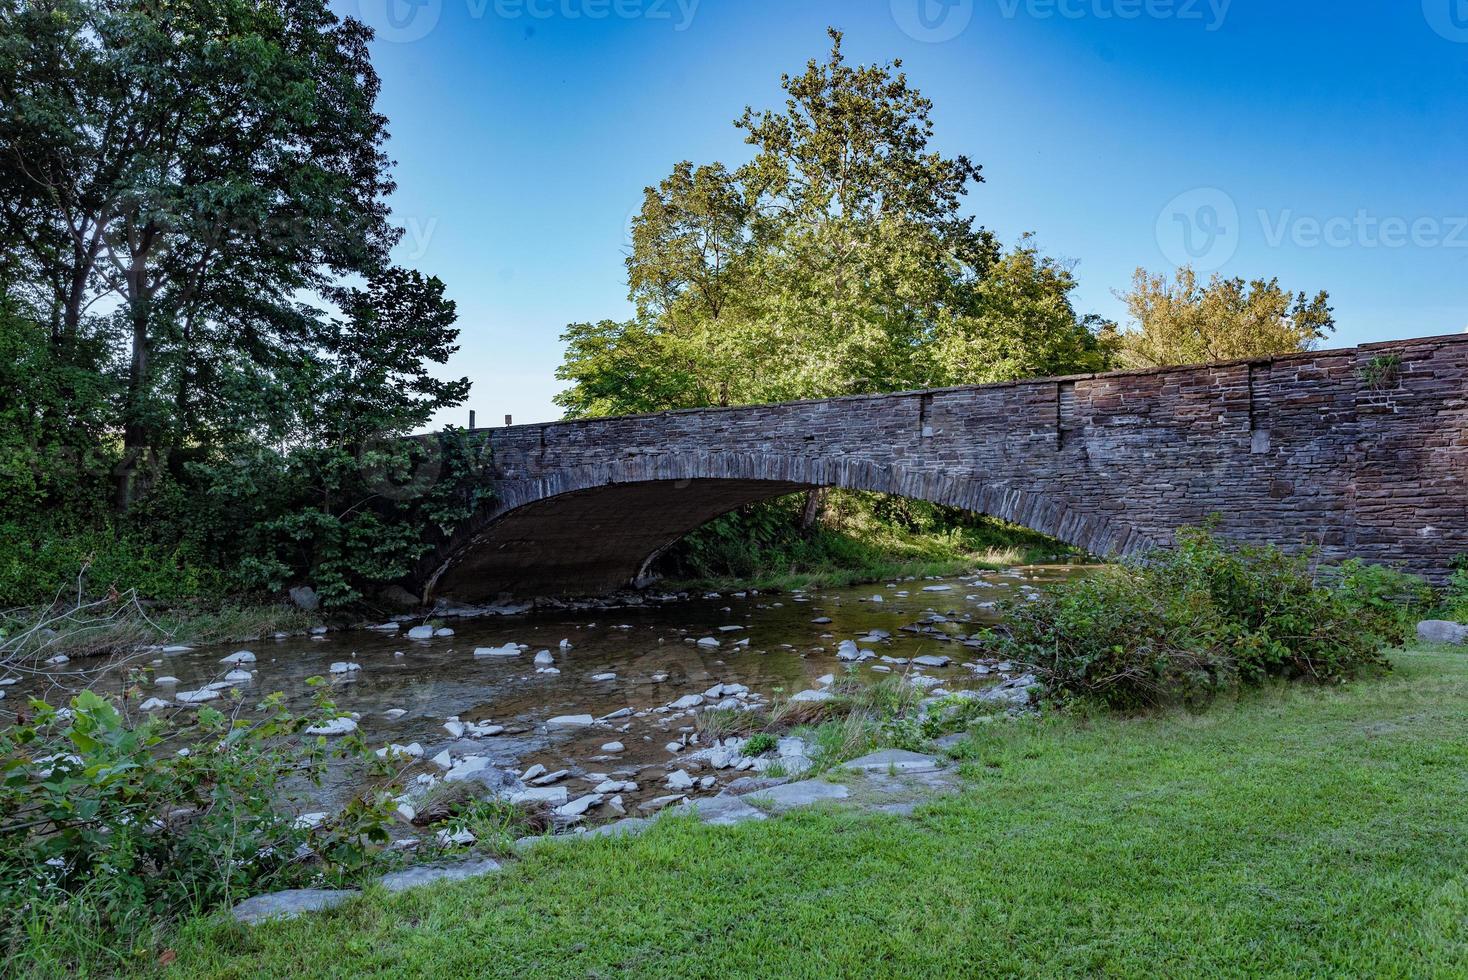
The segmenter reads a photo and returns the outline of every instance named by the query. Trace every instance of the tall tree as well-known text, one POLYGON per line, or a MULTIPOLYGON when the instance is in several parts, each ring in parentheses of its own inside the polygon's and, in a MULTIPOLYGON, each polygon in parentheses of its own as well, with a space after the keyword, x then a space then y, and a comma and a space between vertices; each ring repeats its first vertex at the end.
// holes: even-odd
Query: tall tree
POLYGON ((1126 303, 1133 323, 1116 337, 1122 362, 1129 367, 1145 368, 1223 360, 1274 356, 1312 349, 1333 331, 1335 325, 1328 292, 1321 291, 1310 300, 1305 292, 1293 293, 1281 287, 1277 278, 1268 280, 1223 279, 1215 273, 1204 286, 1190 267, 1179 267, 1173 280, 1137 268, 1130 291, 1120 296, 1126 303))
POLYGON ((947 156, 935 149, 931 101, 910 85, 898 62, 852 67, 843 54, 841 33, 832 30, 829 56, 811 60, 800 75, 783 77, 784 105, 764 112, 749 107, 736 122, 753 154, 742 166, 677 164, 669 178, 646 190, 626 267, 637 318, 629 323, 572 324, 566 333, 567 356, 558 376, 572 385, 556 399, 574 415, 758 402, 983 381, 1039 373, 1092 370, 1105 365, 1109 350, 1098 340, 1099 321, 1075 314, 1069 298, 1075 282, 1068 269, 1040 255, 1028 240, 1004 256, 993 235, 962 210, 969 190, 982 180, 981 168, 965 156, 947 156))
POLYGON ((298 300, 348 274, 375 274, 399 234, 388 222, 385 196, 393 189, 384 152, 385 120, 374 108, 379 82, 368 57, 369 30, 356 20, 339 20, 323 1, 186 0, 58 0, 40 4, 8 0, 0 8, 0 157, 17 177, 0 184, 6 226, 47 291, 56 338, 76 333, 87 311, 111 302, 127 365, 122 417, 126 454, 117 496, 124 507, 136 496, 145 459, 171 444, 181 446, 266 419, 241 419, 236 404, 210 416, 199 396, 247 375, 252 386, 272 382, 281 366, 320 345, 324 321, 298 300))

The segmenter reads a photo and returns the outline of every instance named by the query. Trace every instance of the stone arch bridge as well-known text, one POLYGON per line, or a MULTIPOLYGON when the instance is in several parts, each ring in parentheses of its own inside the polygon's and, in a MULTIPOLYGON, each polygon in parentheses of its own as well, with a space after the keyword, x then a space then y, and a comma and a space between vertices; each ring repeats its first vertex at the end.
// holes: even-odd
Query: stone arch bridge
POLYGON ((481 430, 492 451, 493 504, 438 544, 417 575, 424 598, 476 602, 504 595, 588 594, 639 583, 658 554, 689 531, 741 505, 819 486, 877 491, 968 509, 1035 529, 1099 555, 1132 555, 1168 541, 1176 528, 1217 514, 1222 533, 1241 540, 1319 547, 1328 558, 1356 556, 1397 565, 1442 581, 1453 556, 1468 552, 1468 336, 1447 336, 1250 361, 724 409, 692 410, 481 430))

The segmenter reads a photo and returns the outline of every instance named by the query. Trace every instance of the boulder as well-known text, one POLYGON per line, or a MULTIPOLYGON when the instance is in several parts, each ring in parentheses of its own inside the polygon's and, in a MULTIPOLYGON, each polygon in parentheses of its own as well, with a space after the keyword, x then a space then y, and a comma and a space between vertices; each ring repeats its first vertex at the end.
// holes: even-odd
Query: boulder
POLYGON ((303 611, 310 612, 316 611, 320 605, 320 600, 314 589, 309 586, 297 586, 289 589, 289 598, 294 605, 303 611))
POLYGON ((1420 640, 1427 643, 1441 644, 1462 645, 1468 644, 1468 625, 1442 620, 1430 620, 1417 623, 1417 635, 1420 640))

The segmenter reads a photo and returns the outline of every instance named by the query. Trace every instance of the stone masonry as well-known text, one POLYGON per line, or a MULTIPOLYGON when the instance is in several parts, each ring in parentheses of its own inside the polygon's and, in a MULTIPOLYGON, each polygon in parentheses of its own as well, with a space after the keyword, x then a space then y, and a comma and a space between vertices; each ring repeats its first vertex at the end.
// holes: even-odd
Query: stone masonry
POLYGON ((418 576, 426 597, 478 601, 501 595, 591 593, 636 583, 659 552, 695 527, 742 504, 819 486, 878 491, 969 509, 1027 526, 1100 555, 1132 555, 1168 541, 1176 528, 1216 515, 1230 538, 1297 548, 1315 544, 1328 558, 1362 557, 1444 580, 1453 556, 1468 552, 1468 336, 1446 336, 1259 360, 771 405, 562 422, 488 430, 495 503, 439 545, 418 576))

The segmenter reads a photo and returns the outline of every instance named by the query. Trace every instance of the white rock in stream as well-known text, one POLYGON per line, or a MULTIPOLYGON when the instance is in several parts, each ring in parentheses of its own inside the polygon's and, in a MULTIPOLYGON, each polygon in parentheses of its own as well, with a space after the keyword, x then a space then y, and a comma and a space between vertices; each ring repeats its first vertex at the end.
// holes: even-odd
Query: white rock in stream
POLYGON ((461 738, 464 736, 466 729, 464 724, 456 719, 452 719, 444 723, 443 727, 453 738, 461 738))
POLYGON ((165 675, 155 678, 154 683, 155 686, 175 686, 180 683, 179 678, 169 675, 165 675))
POLYGON ((520 655, 521 651, 515 643, 508 643, 498 647, 479 647, 474 650, 474 657, 515 657, 520 655))
POLYGON ((236 665, 256 662, 256 657, 253 652, 246 650, 241 650, 221 659, 219 662, 232 665, 236 665))
POLYGON ((802 691, 790 697, 790 702, 822 702, 830 700, 835 696, 828 691, 823 691, 811 689, 802 691))
POLYGON ((407 636, 409 639, 420 640, 427 640, 432 638, 434 633, 434 627, 426 625, 414 626, 408 631, 407 636))
POLYGON ((666 785, 670 788, 676 790, 691 789, 694 785, 694 780, 688 773, 680 769, 675 771, 667 778, 666 785))
POLYGON ((614 741, 600 745, 600 750, 604 753, 615 754, 625 752, 625 747, 623 743, 619 741, 614 741))
POLYGON ((943 655, 935 655, 927 654, 912 658, 912 663, 921 666, 939 668, 947 666, 950 662, 950 658, 943 655))
POLYGON ((448 750, 443 750, 430 760, 433 764, 443 769, 447 770, 452 768, 453 764, 451 756, 448 750))
MULTIPOLYGON (((358 727, 356 721, 348 717, 338 717, 322 724, 309 727, 304 730, 306 734, 330 736, 346 735, 356 731, 358 727)), ((181 692, 178 696, 181 700, 183 696, 181 692)))
POLYGON ((545 724, 550 728, 568 728, 589 727, 595 722, 590 714, 579 714, 577 715, 566 715, 558 716, 548 719, 545 724))
POLYGON ((697 640, 697 645, 701 647, 711 648, 715 648, 720 645, 719 640, 714 637, 710 636, 708 637, 704 637, 697 640))
POLYGON ((602 794, 614 794, 624 792, 636 792, 639 788, 637 783, 632 781, 622 781, 609 779, 600 783, 594 788, 594 792, 602 794))
POLYGON ((540 666, 550 666, 554 664, 554 657, 549 650, 541 650, 535 655, 534 660, 535 665, 540 666))
POLYGON ((704 699, 702 695, 698 694, 689 694, 669 703, 668 707, 674 710, 684 710, 698 706, 704 703, 704 699))
MULTIPOLYGON (((139 707, 140 711, 150 712, 162 709, 170 706, 170 702, 159 698, 153 697, 143 701, 139 707)), ((0 692, 0 696, 3 696, 3 692, 0 692)))
POLYGON ((218 691, 206 688, 198 690, 190 691, 180 691, 175 694, 175 698, 178 702, 188 704, 207 702, 216 699, 220 696, 218 691))
POLYGON ((356 672, 361 670, 361 665, 355 662, 333 662, 329 668, 329 672, 333 674, 346 674, 356 672))
POLYGON ((614 672, 605 672, 591 675, 590 680, 594 682, 605 682, 615 680, 617 676, 614 672))
POLYGON ((547 768, 542 764, 536 763, 525 770, 521 777, 522 782, 527 783, 546 772, 547 768))
POLYGON ((467 756, 449 770, 444 777, 445 782, 458 782, 467 779, 489 767, 491 761, 488 757, 480 756, 467 756))
POLYGON ((922 591, 927 592, 945 592, 952 591, 953 587, 952 585, 934 585, 924 587, 922 591))
POLYGON ((533 788, 511 793, 508 798, 511 803, 541 803, 556 806, 566 803, 569 795, 566 786, 555 786, 553 787, 533 788))
POLYGON ((406 709, 394 708, 383 712, 384 716, 392 720, 396 720, 407 714, 406 709))
POLYGON ((555 808, 556 815, 569 818, 582 816, 590 809, 601 804, 604 798, 602 794, 592 793, 555 808))
POLYGON ((249 682, 253 680, 253 676, 249 671, 243 670, 232 670, 224 675, 224 680, 234 683, 249 682))

